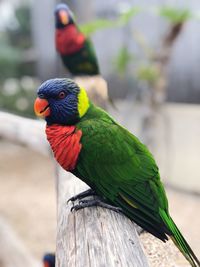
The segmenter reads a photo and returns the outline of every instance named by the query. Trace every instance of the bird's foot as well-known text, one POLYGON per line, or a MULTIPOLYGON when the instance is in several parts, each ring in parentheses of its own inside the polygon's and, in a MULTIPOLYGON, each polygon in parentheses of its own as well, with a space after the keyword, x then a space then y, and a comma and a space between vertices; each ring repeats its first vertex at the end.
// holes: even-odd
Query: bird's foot
POLYGON ((71 202, 69 201, 73 202, 77 200, 79 200, 89 196, 92 196, 96 194, 94 190, 90 189, 87 190, 82 192, 68 199, 67 203, 71 202))
POLYGON ((71 211, 76 211, 82 209, 86 207, 90 207, 97 206, 105 208, 119 213, 120 212, 122 212, 122 209, 118 207, 113 206, 104 202, 100 199, 96 198, 98 199, 85 200, 81 200, 78 205, 73 206, 71 209, 71 211))

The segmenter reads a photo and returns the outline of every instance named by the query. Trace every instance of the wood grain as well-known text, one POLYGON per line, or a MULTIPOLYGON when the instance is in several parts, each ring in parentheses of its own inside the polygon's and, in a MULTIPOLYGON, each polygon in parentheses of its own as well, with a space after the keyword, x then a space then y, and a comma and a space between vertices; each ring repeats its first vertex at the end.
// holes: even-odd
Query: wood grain
POLYGON ((57 258, 57 267, 117 267, 115 266, 124 267, 142 266, 145 267, 149 266, 138 238, 136 231, 135 225, 127 218, 124 215, 98 207, 87 208, 74 212, 70 211, 72 205, 67 203, 67 199, 75 194, 85 190, 87 186, 74 176, 59 169, 58 204, 58 221, 57 244, 56 254, 57 258))
POLYGON ((74 81, 80 86, 84 88, 86 90, 89 97, 95 105, 96 105, 106 110, 108 107, 109 101, 108 92, 108 88, 107 83, 100 75, 96 75, 94 76, 79 76, 75 77, 74 81))
POLYGON ((50 154, 50 150, 49 145, 46 139, 45 132, 45 123, 46 122, 37 120, 26 118, 9 113, 1 111, 0 112, 0 138, 2 138, 11 142, 28 147, 44 155, 48 155, 50 154))

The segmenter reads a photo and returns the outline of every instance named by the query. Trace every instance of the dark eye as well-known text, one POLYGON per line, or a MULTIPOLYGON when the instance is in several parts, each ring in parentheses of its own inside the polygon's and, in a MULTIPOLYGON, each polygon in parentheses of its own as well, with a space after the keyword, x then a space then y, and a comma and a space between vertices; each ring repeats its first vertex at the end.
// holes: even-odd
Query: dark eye
POLYGON ((39 98, 44 99, 45 97, 45 95, 41 93, 38 93, 39 98))
POLYGON ((64 91, 61 91, 58 96, 59 99, 61 99, 65 98, 66 94, 64 91))

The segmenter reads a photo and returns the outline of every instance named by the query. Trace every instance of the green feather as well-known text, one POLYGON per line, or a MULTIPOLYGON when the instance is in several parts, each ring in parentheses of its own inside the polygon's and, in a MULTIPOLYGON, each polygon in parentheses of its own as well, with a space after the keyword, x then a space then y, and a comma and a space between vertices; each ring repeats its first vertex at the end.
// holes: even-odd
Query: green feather
POLYGON ((200 266, 200 263, 198 259, 183 236, 182 235, 180 231, 170 216, 166 214, 166 212, 162 210, 160 210, 160 214, 163 219, 163 220, 165 223, 170 229, 172 233, 172 235, 170 236, 172 240, 177 247, 183 254, 188 261, 190 262, 191 266, 195 267, 196 266, 200 266))
POLYGON ((169 215, 168 208, 168 203, 164 188, 160 179, 159 171, 155 161, 152 155, 146 147, 133 135, 124 128, 115 122, 107 113, 91 104, 89 110, 76 125, 83 133, 81 138, 82 148, 76 168, 73 172, 75 175, 84 181, 97 192, 97 194, 106 198, 109 203, 122 208, 124 214, 143 228, 163 241, 166 241, 170 237, 192 266, 200 266, 199 261, 187 243, 169 215))
POLYGON ((99 73, 99 69, 97 60, 93 46, 90 40, 88 38, 85 42, 84 46, 77 52, 70 55, 63 55, 61 56, 62 60, 65 65, 73 75, 98 75, 99 73))

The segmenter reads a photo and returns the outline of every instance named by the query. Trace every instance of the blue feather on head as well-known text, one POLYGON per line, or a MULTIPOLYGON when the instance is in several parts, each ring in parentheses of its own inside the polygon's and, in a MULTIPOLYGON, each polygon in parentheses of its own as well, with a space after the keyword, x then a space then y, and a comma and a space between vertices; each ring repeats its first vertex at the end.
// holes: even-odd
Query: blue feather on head
POLYGON ((50 115, 45 118, 48 125, 55 124, 70 125, 76 123, 79 118, 78 105, 78 95, 80 91, 79 87, 76 83, 69 79, 65 78, 64 79, 60 78, 55 78, 57 79, 52 79, 48 80, 41 85, 38 90, 37 94, 40 99, 44 99, 48 101, 48 106, 50 110, 50 115))
POLYGON ((47 266, 50 267, 55 267, 55 254, 49 253, 48 253, 44 255, 43 260, 44 266, 47 267, 47 266))
POLYGON ((55 20, 56 28, 59 29, 66 27, 66 26, 74 23, 74 16, 72 12, 68 6, 64 3, 61 3, 57 4, 54 12, 55 16, 55 20))
POLYGON ((58 3, 60 4, 57 4, 55 9, 55 13, 60 10, 64 10, 69 11, 70 10, 67 4, 63 3, 58 3))

